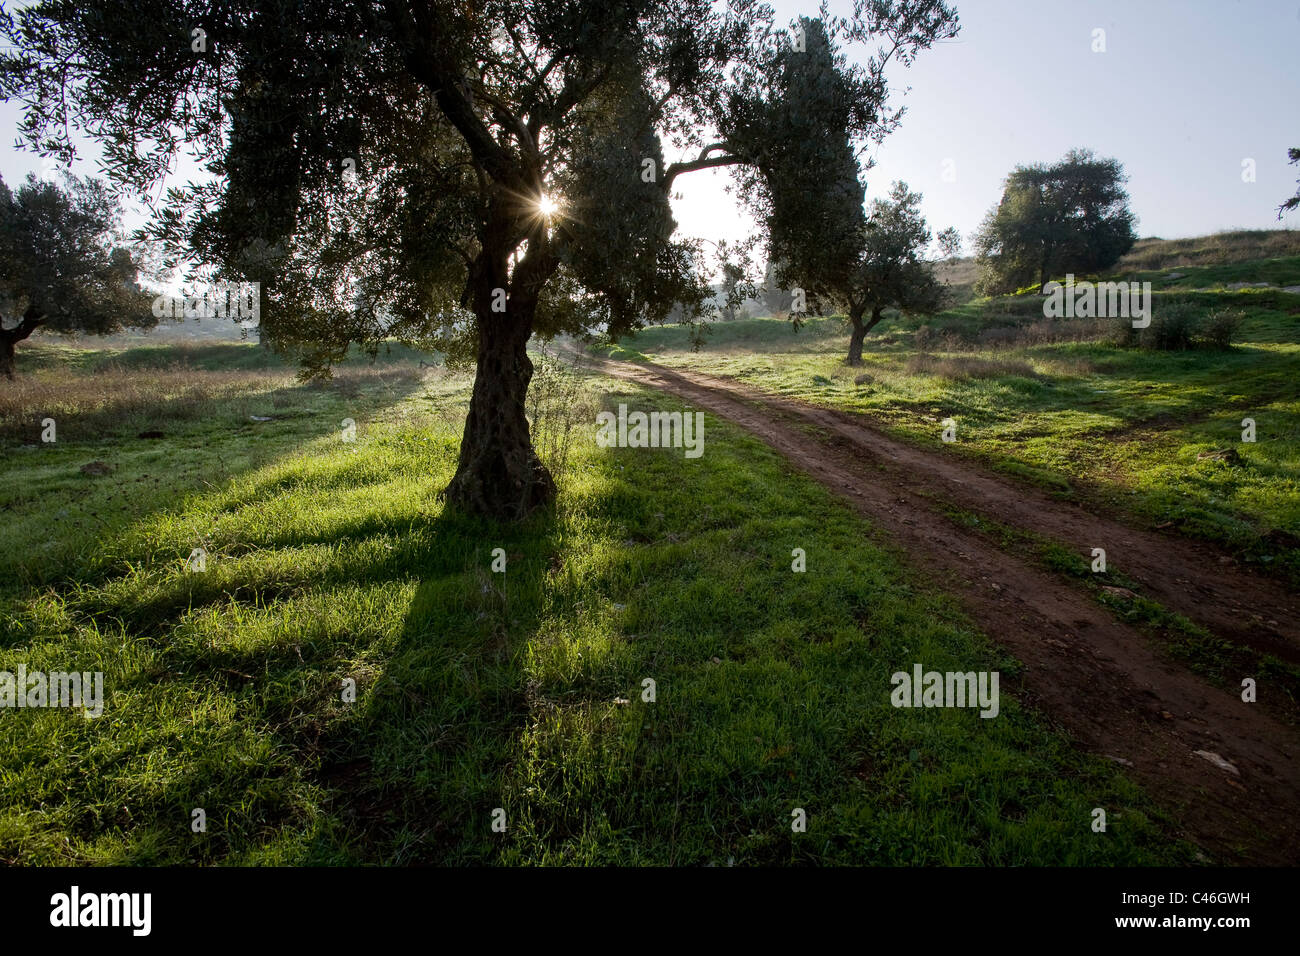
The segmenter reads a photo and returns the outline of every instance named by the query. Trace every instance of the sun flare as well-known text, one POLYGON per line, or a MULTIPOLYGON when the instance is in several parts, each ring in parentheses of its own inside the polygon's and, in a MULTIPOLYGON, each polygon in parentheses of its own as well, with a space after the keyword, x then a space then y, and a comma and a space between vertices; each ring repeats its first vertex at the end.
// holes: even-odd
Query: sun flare
POLYGON ((548 195, 542 194, 538 201, 538 207, 541 214, 548 218, 554 215, 559 209, 559 204, 555 199, 548 195))

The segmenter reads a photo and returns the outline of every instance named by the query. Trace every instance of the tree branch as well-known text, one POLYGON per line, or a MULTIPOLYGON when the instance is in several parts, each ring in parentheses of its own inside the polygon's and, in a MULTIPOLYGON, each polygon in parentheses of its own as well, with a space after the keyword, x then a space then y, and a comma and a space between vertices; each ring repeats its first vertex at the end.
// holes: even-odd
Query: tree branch
POLYGON ((730 153, 710 158, 709 153, 718 150, 727 149, 727 145, 723 143, 715 143, 705 147, 697 159, 690 161, 671 164, 666 170, 664 184, 665 191, 670 192, 673 180, 681 174, 703 169, 742 164, 748 162, 743 158, 730 153))
POLYGON ((40 326, 46 322, 45 313, 34 306, 29 306, 16 326, 10 329, 5 329, 0 325, 0 337, 7 341, 15 343, 26 339, 40 326))
POLYGON ((571 55, 571 50, 561 49, 556 51, 540 72, 534 82, 520 99, 524 114, 530 116, 528 127, 531 133, 536 136, 540 119, 536 114, 537 97, 545 85, 547 78, 556 65, 565 57, 571 55))
POLYGON ((540 155, 534 133, 526 126, 521 118, 513 112, 507 104, 486 89, 480 82, 475 88, 475 93, 483 98, 492 108, 493 113, 501 124, 512 131, 520 141, 520 145, 536 165, 540 165, 540 155))
POLYGON ((471 152, 493 178, 499 182, 518 185, 517 163, 508 150, 496 140, 474 112, 468 101, 455 84, 463 78, 446 56, 433 48, 429 38, 436 35, 432 23, 417 23, 409 7, 398 0, 385 0, 385 7, 403 47, 408 67, 413 75, 433 93, 440 109, 465 140, 471 152))
POLYGON ((597 88, 606 78, 609 72, 609 65, 602 65, 593 78, 584 85, 573 78, 567 78, 559 94, 548 111, 539 110, 537 125, 557 126, 571 108, 581 102, 597 88))

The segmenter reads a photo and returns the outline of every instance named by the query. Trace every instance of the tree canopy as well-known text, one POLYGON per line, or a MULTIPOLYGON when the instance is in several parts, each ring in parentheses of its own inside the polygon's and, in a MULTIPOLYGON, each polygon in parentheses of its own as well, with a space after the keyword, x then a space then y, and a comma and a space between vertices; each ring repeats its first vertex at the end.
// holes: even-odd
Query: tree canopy
POLYGON ((1116 159, 1097 159, 1090 150, 1075 149, 1058 163, 1017 166, 1006 179, 1001 200, 986 216, 974 240, 982 271, 979 287, 986 294, 1009 292, 1066 272, 1093 273, 1111 266, 1133 246, 1136 236, 1122 167, 1116 159))
POLYGON ((753 0, 473 0, 315 0, 88 0, 76 4, 49 2, 4 14, 0 27, 11 47, 0 59, 0 91, 27 106, 19 134, 35 150, 70 161, 77 127, 99 140, 113 184, 142 197, 158 191, 178 154, 192 153, 213 177, 207 182, 166 188, 145 235, 218 278, 261 283, 263 332, 318 373, 341 359, 352 342, 371 348, 390 336, 427 346, 478 366, 457 472, 447 493, 453 502, 485 514, 514 519, 551 500, 555 486, 531 447, 523 403, 532 371, 525 347, 530 335, 603 329, 615 335, 667 317, 676 305, 692 321, 706 310, 709 266, 699 242, 676 238, 669 200, 677 176, 722 165, 738 170, 743 191, 779 215, 796 204, 806 160, 827 161, 840 139, 861 143, 897 122, 887 108, 883 67, 892 58, 903 62, 955 27, 956 17, 940 0, 854 0, 852 12, 779 30, 770 8, 753 0), (846 66, 839 45, 876 41, 880 46, 863 65, 846 66), (819 46, 824 71, 802 73, 794 60, 819 46), (692 158, 667 162, 663 143, 692 158))

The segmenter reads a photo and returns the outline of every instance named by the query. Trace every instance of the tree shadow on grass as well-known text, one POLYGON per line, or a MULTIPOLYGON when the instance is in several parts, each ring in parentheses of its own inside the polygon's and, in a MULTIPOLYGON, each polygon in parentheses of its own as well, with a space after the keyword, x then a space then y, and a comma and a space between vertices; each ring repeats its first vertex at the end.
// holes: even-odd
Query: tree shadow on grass
POLYGON ((308 747, 320 759, 312 778, 330 791, 329 808, 344 829, 315 850, 328 858, 347 846, 347 855, 372 863, 482 863, 493 810, 503 804, 500 785, 530 711, 525 665, 546 601, 546 580, 561 545, 560 524, 552 508, 519 525, 500 525, 446 509, 432 522, 420 552, 406 555, 403 571, 419 580, 394 645, 386 650, 382 672, 357 671, 357 703, 336 708, 338 715, 308 747), (496 548, 505 552, 505 572, 492 571, 496 548))
POLYGON ((444 509, 397 554, 335 581, 311 581, 282 595, 288 603, 272 604, 266 595, 222 609, 235 631, 211 624, 191 633, 174 629, 188 609, 170 608, 166 620, 142 634, 129 614, 120 620, 133 642, 144 640, 150 657, 131 651, 132 664, 107 678, 115 723, 108 740, 95 742, 95 732, 110 725, 88 722, 84 741, 65 743, 91 767, 103 761, 106 743, 115 755, 102 775, 76 785, 77 801, 89 806, 123 804, 116 816, 78 820, 69 831, 97 846, 99 862, 138 864, 256 860, 301 863, 417 863, 431 860, 484 862, 481 832, 501 795, 494 793, 528 713, 524 664, 544 603, 545 581, 560 542, 553 509, 517 526, 502 526, 444 509), (293 597, 316 595, 328 609, 342 600, 334 583, 381 597, 410 595, 397 628, 353 616, 316 623, 290 611, 293 597), (184 832, 194 807, 206 808, 210 829, 200 837, 184 832), (505 550, 507 572, 492 573, 493 548, 505 550), (343 699, 347 680, 356 681, 355 703, 343 699))
MULTIPOLYGON (((226 401, 209 394, 201 400, 156 394, 144 398, 134 410, 115 405, 108 395, 104 407, 88 407, 82 416, 58 417, 57 442, 33 444, 6 455, 0 473, 6 478, 0 501, 8 526, 0 537, 0 576, 11 583, 59 587, 73 579, 83 584, 103 581, 120 573, 120 566, 100 565, 93 558, 105 549, 96 542, 119 542, 164 510, 181 516, 204 498, 259 469, 270 469, 331 435, 340 435, 345 416, 365 428, 372 420, 383 422, 385 410, 406 400, 425 384, 422 375, 410 373, 371 383, 354 391, 299 385, 279 387, 226 401), (80 467, 93 460, 106 462, 107 475, 89 476, 80 467)), ((275 493, 279 479, 269 470, 265 494, 275 493)), ((34 419, 39 436, 41 410, 32 408, 25 416, 34 419)), ((133 564, 149 560, 147 555, 130 555, 133 564)), ((0 422, 0 446, 5 442, 0 422)))

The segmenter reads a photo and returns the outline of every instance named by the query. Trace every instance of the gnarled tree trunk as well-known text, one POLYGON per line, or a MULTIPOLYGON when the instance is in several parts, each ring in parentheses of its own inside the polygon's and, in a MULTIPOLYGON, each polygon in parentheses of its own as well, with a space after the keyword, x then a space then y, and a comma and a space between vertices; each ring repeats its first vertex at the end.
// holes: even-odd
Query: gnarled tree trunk
POLYGON ((881 320, 882 310, 880 306, 873 307, 870 320, 864 323, 863 316, 865 309, 864 305, 850 308, 850 317, 852 328, 847 362, 851 366, 860 366, 862 362, 862 352, 865 335, 881 320))
POLYGON ((532 332, 540 291, 556 267, 543 226, 534 226, 527 252, 510 275, 506 263, 515 244, 509 240, 510 220, 505 216, 492 219, 485 234, 484 248, 470 270, 469 290, 476 319, 478 338, 477 370, 456 473, 443 495, 448 502, 469 511, 500 520, 517 520, 556 499, 556 484, 533 448, 524 404, 534 369, 525 349, 532 332))
POLYGON ((865 328, 862 320, 863 308, 850 308, 851 334, 847 362, 851 366, 859 366, 862 362, 862 348, 865 335, 865 328))
POLYGON ((18 325, 11 329, 0 328, 0 375, 13 380, 15 373, 15 347, 17 343, 29 337, 44 321, 35 309, 29 308, 24 314, 18 325))
POLYGON ((555 499, 556 483, 533 449, 525 409, 526 394, 534 369, 525 349, 532 327, 531 317, 495 315, 478 318, 479 341, 477 371, 461 446, 457 472, 444 493, 448 501, 466 510, 502 520, 516 520, 555 499))
POLYGON ((9 330, 0 330, 0 374, 9 379, 14 379, 15 340, 10 334, 9 330))

